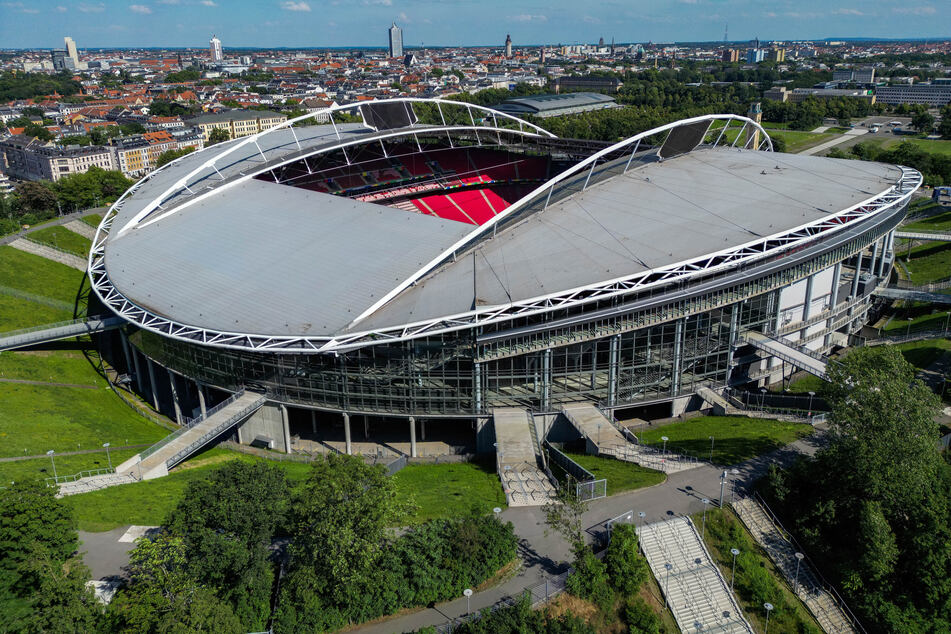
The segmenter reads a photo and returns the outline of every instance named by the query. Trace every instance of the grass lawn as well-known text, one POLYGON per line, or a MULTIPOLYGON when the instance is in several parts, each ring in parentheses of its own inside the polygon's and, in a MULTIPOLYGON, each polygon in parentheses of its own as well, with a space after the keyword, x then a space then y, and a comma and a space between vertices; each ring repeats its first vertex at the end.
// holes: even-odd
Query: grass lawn
POLYGON ((951 276, 951 243, 937 242, 930 242, 911 249, 911 259, 907 257, 907 247, 896 247, 896 251, 904 262, 910 274, 910 279, 913 284, 919 285, 945 279, 951 276))
POLYGON ((91 247, 91 240, 72 231, 62 226, 52 226, 32 232, 27 236, 30 240, 51 246, 60 250, 68 252, 81 257, 86 257, 91 247))
POLYGON ((80 218, 81 221, 97 229, 103 218, 103 214, 90 214, 80 218))
POLYGON ((811 434, 813 429, 810 425, 751 418, 727 416, 704 416, 638 431, 637 436, 646 444, 663 446, 662 436, 668 436, 668 449, 684 452, 706 459, 710 457, 711 443, 710 436, 714 437, 712 457, 714 464, 731 465, 782 447, 811 434))
MULTIPOLYGON (((142 450, 111 450, 108 458, 105 452, 68 456, 54 456, 57 475, 62 476, 75 474, 81 471, 104 468, 108 468, 111 457, 113 468, 142 450)), ((50 458, 45 458, 0 462, 0 483, 35 477, 45 478, 54 476, 50 458)))
POLYGON ((165 436, 168 431, 143 418, 119 399, 78 352, 57 351, 53 352, 7 352, 0 355, 0 372, 7 378, 94 385, 95 389, 0 382, 0 457, 44 454, 47 450, 66 451, 101 447, 106 441, 115 446, 155 442, 165 436))
POLYGON ((73 311, 53 307, 26 299, 5 294, 0 288, 0 332, 5 332, 33 327, 37 325, 53 323, 72 319, 73 311))
POLYGON ((632 463, 611 458, 593 456, 581 453, 565 452, 569 457, 593 474, 598 479, 607 478, 607 494, 612 495, 661 483, 666 479, 663 472, 645 468, 632 463))
POLYGON ((914 231, 938 232, 951 230, 951 211, 949 211, 924 218, 908 224, 901 227, 901 230, 914 231))
MULTIPOLYGON (((770 616, 770 631, 818 634, 823 631, 808 610, 787 586, 780 572, 732 512, 726 509, 713 509, 706 512, 704 542, 728 583, 731 577, 733 561, 730 549, 737 548, 741 552, 736 561, 735 590, 740 607, 757 632, 764 631, 765 613, 762 606, 766 602, 772 603, 774 608, 770 616)), ((702 519, 701 513, 691 517, 697 528, 701 529, 702 519)))
POLYGON ((410 519, 411 524, 439 517, 459 516, 466 513, 475 506, 482 512, 488 512, 495 507, 506 507, 505 497, 493 464, 473 462, 469 463, 429 464, 411 464, 395 474, 393 478, 401 495, 411 496, 418 507, 410 519))
POLYGON ((918 331, 937 330, 945 329, 951 322, 949 316, 950 309, 940 310, 935 306, 930 304, 914 303, 913 305, 892 309, 894 316, 882 329, 883 334, 895 336, 918 331))
POLYGON ((786 149, 787 153, 795 153, 816 146, 837 136, 835 133, 828 132, 820 133, 814 133, 801 131, 783 130, 775 130, 768 133, 771 138, 782 138, 786 143, 786 149))
POLYGON ((819 378, 813 375, 806 375, 791 382, 788 386, 788 392, 795 394, 806 394, 811 391, 819 394, 826 382, 819 378))
MULTIPOLYGON (((83 272, 29 253, 22 252, 9 246, 0 246, 0 284, 25 292, 73 304, 84 276, 83 272)), ((0 315, 0 322, 6 316, 0 315)))
POLYGON ((930 153, 943 154, 951 154, 951 141, 945 140, 917 138, 903 135, 883 134, 869 134, 861 137, 864 144, 866 142, 881 146, 884 149, 891 149, 903 142, 909 142, 918 146, 923 150, 930 153))
POLYGON ((951 349, 951 340, 947 339, 932 339, 898 344, 894 345, 901 353, 906 360, 917 368, 922 369, 926 368, 939 358, 943 354, 951 349))

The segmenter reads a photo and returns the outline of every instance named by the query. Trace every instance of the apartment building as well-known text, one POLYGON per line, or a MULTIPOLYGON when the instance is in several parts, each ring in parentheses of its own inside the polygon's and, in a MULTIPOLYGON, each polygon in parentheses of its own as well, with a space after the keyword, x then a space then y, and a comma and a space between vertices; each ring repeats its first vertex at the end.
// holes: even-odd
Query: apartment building
POLYGON ((45 143, 34 138, 23 135, 13 135, 0 142, 0 158, 2 171, 12 177, 21 180, 44 180, 57 181, 67 175, 87 172, 92 166, 108 170, 116 169, 115 160, 111 148, 99 146, 73 146, 63 147, 45 143))
POLYGON ((272 128, 287 120, 286 115, 277 112, 249 110, 230 110, 217 113, 204 114, 188 119, 187 123, 201 132, 203 141, 208 142, 212 130, 217 129, 227 130, 231 139, 249 136, 272 128))

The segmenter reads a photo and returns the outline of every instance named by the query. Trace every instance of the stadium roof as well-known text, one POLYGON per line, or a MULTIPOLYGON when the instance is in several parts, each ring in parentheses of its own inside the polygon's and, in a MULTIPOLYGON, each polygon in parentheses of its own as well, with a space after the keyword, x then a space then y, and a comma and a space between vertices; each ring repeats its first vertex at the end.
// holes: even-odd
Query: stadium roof
POLYGON ((544 117, 573 112, 612 107, 617 105, 614 98, 604 94, 588 92, 571 92, 573 93, 539 95, 509 99, 494 107, 500 111, 515 115, 532 115, 544 117))
POLYGON ((115 287, 130 300, 156 314, 201 328, 277 336, 296 335, 326 336, 399 325, 574 288, 678 262, 783 232, 849 208, 893 187, 902 175, 898 168, 873 163, 742 150, 701 149, 661 162, 655 160, 574 194, 483 240, 466 257, 444 264, 373 311, 382 297, 473 227, 430 216, 252 179, 235 185, 154 222, 108 238, 106 253, 107 272, 115 287), (370 315, 354 325, 353 320, 367 310, 370 315))

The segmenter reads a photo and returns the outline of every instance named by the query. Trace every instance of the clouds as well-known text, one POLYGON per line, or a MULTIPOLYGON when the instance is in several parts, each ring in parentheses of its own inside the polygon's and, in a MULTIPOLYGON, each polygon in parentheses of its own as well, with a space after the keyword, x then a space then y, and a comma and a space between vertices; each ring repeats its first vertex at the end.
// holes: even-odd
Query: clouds
POLYGON ((308 3, 303 1, 286 1, 281 3, 281 8, 284 10, 298 12, 310 12, 311 9, 308 3))
POLYGON ((133 12, 146 15, 152 14, 151 8, 145 5, 133 4, 128 7, 133 12))
POLYGON ((31 6, 27 6, 20 2, 5 2, 0 4, 2 7, 13 10, 19 13, 28 14, 38 14, 39 10, 31 6))
POLYGON ((832 15, 855 16, 863 16, 867 14, 857 9, 849 8, 842 8, 840 9, 836 9, 832 11, 832 15))
POLYGON ((77 7, 77 10, 83 13, 101 13, 105 11, 105 6, 103 3, 93 4, 80 3, 77 7))
POLYGON ((515 22, 539 22, 543 23, 548 21, 548 17, 544 15, 520 14, 509 16, 509 20, 515 22))
POLYGON ((892 10, 898 14, 918 16, 926 16, 935 15, 937 12, 935 8, 931 6, 920 6, 916 7, 897 7, 892 10))

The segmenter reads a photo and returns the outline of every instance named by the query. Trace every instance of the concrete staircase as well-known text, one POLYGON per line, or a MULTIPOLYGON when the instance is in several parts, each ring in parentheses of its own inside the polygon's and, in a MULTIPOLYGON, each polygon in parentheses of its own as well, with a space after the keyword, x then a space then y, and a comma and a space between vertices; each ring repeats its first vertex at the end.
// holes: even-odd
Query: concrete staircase
POLYGON ((93 227, 80 220, 72 220, 63 224, 63 227, 75 233, 91 240, 95 238, 96 229, 93 227))
POLYGON ((554 484, 541 467, 543 465, 537 440, 537 433, 531 413, 523 409, 515 408, 500 408, 493 411, 493 419, 496 437, 497 469, 509 506, 535 506, 547 504, 554 498, 556 491, 554 484))
POLYGON ((85 271, 87 267, 87 263, 85 259, 70 253, 24 238, 19 238, 9 243, 10 246, 19 250, 43 257, 81 271, 85 271))
POLYGON ((704 387, 697 390, 697 395, 701 397, 705 402, 713 408, 715 415, 725 415, 746 414, 746 411, 736 406, 711 388, 704 387))
POLYGON ((59 491, 56 497, 62 497, 85 493, 124 484, 128 484, 138 480, 132 473, 125 473, 121 474, 113 473, 106 473, 59 484, 59 491))
POLYGON ((646 525, 637 529, 640 546, 682 632, 713 632, 753 634, 753 629, 745 618, 720 571, 712 560, 692 522, 686 516, 646 525))
MULTIPOLYGON (((797 562, 795 555, 796 549, 766 511, 753 497, 741 497, 734 501, 733 508, 759 545, 764 549, 790 583, 795 589, 797 562)), ((856 631, 845 611, 832 594, 825 590, 808 563, 804 561, 799 565, 798 576, 798 596, 814 616, 825 632, 832 634, 850 634, 856 631)))
POLYGON ((591 403, 568 405, 562 408, 562 413, 573 427, 586 438, 595 451, 590 453, 600 453, 603 448, 628 444, 628 440, 609 418, 605 416, 602 411, 591 403))
POLYGON ((243 421, 265 404, 267 399, 263 394, 242 390, 217 406, 208 410, 206 415, 191 421, 152 447, 124 462, 116 468, 116 474, 133 474, 140 479, 146 480, 166 476, 170 469, 234 426, 243 421))

